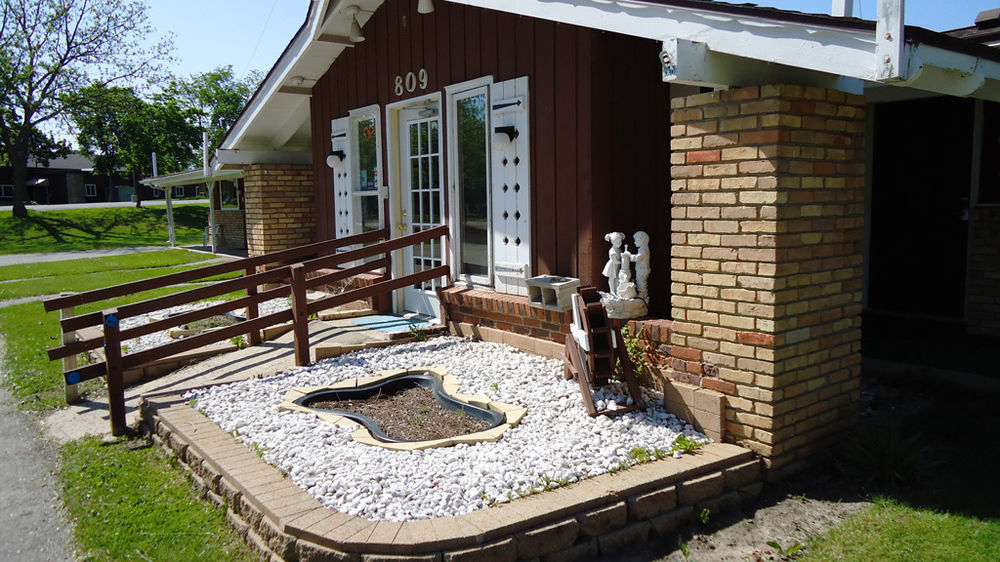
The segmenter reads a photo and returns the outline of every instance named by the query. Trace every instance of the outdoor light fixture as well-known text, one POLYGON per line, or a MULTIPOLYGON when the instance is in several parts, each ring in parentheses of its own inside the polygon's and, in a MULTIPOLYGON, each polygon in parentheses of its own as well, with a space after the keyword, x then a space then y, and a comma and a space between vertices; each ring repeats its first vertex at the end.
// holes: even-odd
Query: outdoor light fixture
POLYGON ((513 142, 519 135, 519 131, 513 126, 501 126, 494 129, 494 133, 491 140, 494 147, 499 150, 511 150, 513 147, 513 142))
POLYGON ((363 42, 365 39, 357 16, 361 9, 356 5, 345 7, 345 13, 351 16, 352 20, 351 21, 349 37, 352 42, 356 43, 363 42))
POLYGON ((342 164, 345 159, 345 152, 342 150, 332 150, 328 155, 326 159, 326 163, 330 168, 334 168, 342 164))
POLYGON ((418 0, 417 12, 421 14, 428 14, 434 12, 434 7, 433 0, 418 0))

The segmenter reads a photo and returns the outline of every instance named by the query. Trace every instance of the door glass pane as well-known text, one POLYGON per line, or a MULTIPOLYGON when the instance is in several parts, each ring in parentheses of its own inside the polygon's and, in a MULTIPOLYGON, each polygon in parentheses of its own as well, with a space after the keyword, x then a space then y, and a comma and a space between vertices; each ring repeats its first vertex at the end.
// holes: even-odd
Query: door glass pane
POLYGON ((433 121, 429 123, 430 129, 430 143, 428 153, 436 153, 438 144, 438 121, 433 121))
POLYGON ((410 130, 410 154, 413 155, 419 154, 419 147, 418 138, 419 128, 417 124, 411 124, 409 128, 410 130))
POLYGON ((355 191, 377 191, 377 161, 376 124, 374 116, 357 121, 356 125, 359 173, 355 185, 355 191))
POLYGON ((365 195, 363 196, 355 196, 355 206, 354 215, 356 223, 356 227, 355 232, 361 233, 376 230, 380 227, 379 213, 380 201, 378 195, 365 195))
POLYGON ((469 275, 487 276, 489 272, 489 254, 488 250, 489 218, 487 183, 487 150, 486 93, 457 100, 457 151, 460 236, 460 272, 469 275))

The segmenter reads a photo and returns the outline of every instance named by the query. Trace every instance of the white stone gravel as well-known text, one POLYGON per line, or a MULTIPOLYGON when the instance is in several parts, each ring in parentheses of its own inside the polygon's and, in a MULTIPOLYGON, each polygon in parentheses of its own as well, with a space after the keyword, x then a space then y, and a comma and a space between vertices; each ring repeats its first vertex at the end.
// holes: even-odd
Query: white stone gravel
MULTIPOLYGON (((590 418, 585 412, 577 383, 562 379, 562 362, 522 352, 504 345, 444 337, 426 341, 367 350, 323 361, 288 373, 190 392, 184 397, 196 400, 195 407, 243 442, 262 452, 264 460, 280 468, 297 484, 328 507, 367 519, 398 521, 463 514, 552 486, 602 474, 624 463, 632 464, 630 453, 635 446, 668 450, 680 432, 703 443, 710 440, 664 409, 660 397, 650 393, 647 410, 616 416, 590 418), (319 386, 358 376, 370 376, 386 369, 441 365, 462 382, 461 393, 486 395, 493 399, 526 407, 529 413, 499 441, 408 452, 391 451, 354 442, 350 437, 352 430, 324 422, 309 413, 277 411, 287 391, 296 386, 319 386)), ((603 391, 596 399, 614 400, 611 391, 603 391)))
MULTIPOLYGON (((166 315, 198 310, 219 304, 224 301, 212 301, 181 305, 151 313, 123 319, 121 323, 121 329, 125 330, 147 324, 152 320, 154 316, 161 318, 166 315)), ((163 346, 176 340, 170 337, 167 331, 161 331, 124 341, 122 345, 127 347, 127 353, 134 353, 163 346)), ((259 303, 259 315, 263 316, 291 308, 287 298, 282 297, 259 303)), ((244 307, 234 307, 234 311, 244 311, 244 307)))

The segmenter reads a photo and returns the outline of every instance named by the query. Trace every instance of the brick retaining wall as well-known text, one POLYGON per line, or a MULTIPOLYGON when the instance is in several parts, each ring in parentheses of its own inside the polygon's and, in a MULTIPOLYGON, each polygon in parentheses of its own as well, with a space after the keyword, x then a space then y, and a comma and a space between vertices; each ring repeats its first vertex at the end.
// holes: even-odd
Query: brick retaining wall
POLYGON ((152 429, 153 440, 178 459, 201 496, 226 510, 228 522, 263 558, 297 561, 382 559, 452 561, 572 560, 615 553, 652 535, 667 536, 705 508, 714 515, 757 497, 761 489, 761 465, 749 451, 731 445, 711 444, 698 454, 648 463, 461 516, 400 522, 377 522, 346 515, 324 507, 250 450, 176 396, 159 396, 142 404, 143 418, 152 429))

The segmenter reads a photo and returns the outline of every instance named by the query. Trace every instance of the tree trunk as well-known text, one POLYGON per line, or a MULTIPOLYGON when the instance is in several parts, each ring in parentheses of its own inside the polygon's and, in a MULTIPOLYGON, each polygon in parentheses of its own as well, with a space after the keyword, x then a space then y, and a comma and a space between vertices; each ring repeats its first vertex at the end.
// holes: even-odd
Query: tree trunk
POLYGON ((136 208, 141 208, 142 200, 142 196, 139 185, 136 180, 135 170, 131 172, 132 183, 135 194, 136 200, 136 208))
POLYGON ((26 150, 15 148, 12 155, 13 181, 13 192, 12 215, 19 218, 28 218, 28 213, 25 204, 27 198, 26 175, 28 155, 26 150))

